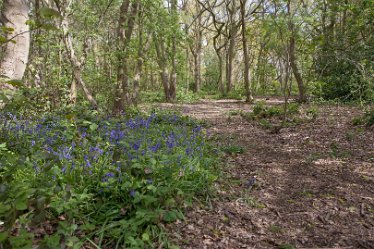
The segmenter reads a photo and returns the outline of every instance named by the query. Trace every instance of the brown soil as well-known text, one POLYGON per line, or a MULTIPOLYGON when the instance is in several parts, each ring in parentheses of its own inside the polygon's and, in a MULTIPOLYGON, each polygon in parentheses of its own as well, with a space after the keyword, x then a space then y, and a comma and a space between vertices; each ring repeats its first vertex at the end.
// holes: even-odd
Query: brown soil
MULTIPOLYGON (((374 129, 354 126, 349 123, 353 117, 361 113, 360 109, 355 107, 330 105, 318 106, 319 114, 316 120, 307 122, 283 129, 277 134, 273 134, 254 121, 249 122, 238 116, 229 116, 228 111, 239 110, 250 111, 254 106, 240 102, 228 101, 209 101, 196 104, 170 105, 161 105, 164 107, 177 108, 187 115, 207 120, 210 124, 208 131, 215 134, 220 145, 239 145, 245 149, 244 154, 226 155, 222 163, 224 172, 216 184, 217 194, 209 203, 197 204, 186 212, 186 220, 167 226, 173 239, 182 248, 334 248, 374 248, 374 129), (257 177, 256 184, 250 190, 245 183, 253 176, 257 177)), ((266 100, 271 104, 279 103, 278 99, 266 100)))

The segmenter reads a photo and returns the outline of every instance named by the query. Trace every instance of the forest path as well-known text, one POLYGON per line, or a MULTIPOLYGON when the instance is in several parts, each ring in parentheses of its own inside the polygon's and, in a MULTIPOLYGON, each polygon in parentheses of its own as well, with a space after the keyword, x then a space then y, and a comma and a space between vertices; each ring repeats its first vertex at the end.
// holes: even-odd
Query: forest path
MULTIPOLYGON (((365 248, 374 248, 374 130, 352 126, 349 121, 360 111, 353 107, 319 106, 319 115, 315 121, 284 129, 278 134, 272 134, 255 123, 246 121, 239 116, 228 116, 229 112, 240 110, 249 111, 254 106, 242 102, 206 100, 196 104, 169 105, 164 103, 161 107, 178 109, 187 115, 207 120, 210 124, 208 131, 215 134, 221 146, 242 146, 245 150, 244 154, 226 155, 223 162, 224 168, 223 176, 215 183, 219 195, 212 200, 210 208, 200 204, 187 211, 185 221, 167 226, 173 238, 182 248, 265 248, 365 248), (247 180, 254 176, 258 177, 256 185, 251 189, 246 186, 247 180)), ((269 99, 267 103, 274 104, 280 103, 275 99, 269 99)))

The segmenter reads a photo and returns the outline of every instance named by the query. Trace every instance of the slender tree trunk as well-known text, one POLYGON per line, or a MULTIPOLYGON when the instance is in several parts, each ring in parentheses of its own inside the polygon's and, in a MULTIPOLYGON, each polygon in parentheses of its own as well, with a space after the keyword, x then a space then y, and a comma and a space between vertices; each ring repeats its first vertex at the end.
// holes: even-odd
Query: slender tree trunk
POLYGON ((201 72, 202 50, 202 39, 203 37, 202 22, 201 7, 200 5, 197 1, 195 2, 196 6, 196 12, 199 16, 198 17, 195 26, 194 24, 194 29, 195 37, 193 37, 194 41, 194 44, 192 53, 194 58, 194 87, 193 91, 196 93, 200 91, 201 85, 201 72))
MULTIPOLYGON (((173 34, 172 39, 172 50, 171 54, 172 64, 172 68, 170 77, 169 94, 171 101, 174 101, 176 98, 177 77, 177 64, 176 60, 177 46, 176 42, 177 43, 175 34, 173 34)), ((173 16, 177 16, 177 0, 171 0, 171 13, 173 16)))
POLYGON ((7 42, 5 46, 5 50, 0 63, 0 75, 5 78, 0 83, 0 90, 6 90, 7 98, 12 98, 17 88, 5 82, 12 80, 22 80, 28 62, 30 43, 30 39, 29 26, 26 24, 29 19, 28 12, 29 14, 29 3, 25 0, 4 0, 1 13, 4 27, 8 28, 9 31, 6 36, 7 42))
POLYGON ((194 85, 194 89, 193 89, 195 93, 199 92, 201 87, 201 49, 196 51, 196 56, 194 56, 194 79, 195 83, 194 85))
POLYGON ((154 42, 157 55, 157 62, 159 66, 160 70, 160 76, 163 87, 166 102, 168 102, 172 101, 170 94, 169 74, 168 72, 165 55, 165 50, 163 41, 154 36, 154 38, 155 42, 154 42))
POLYGON ((295 48, 295 38, 293 37, 291 37, 289 43, 289 55, 290 65, 291 67, 298 86, 299 94, 299 102, 306 102, 306 97, 304 83, 300 72, 298 68, 297 63, 295 48))
POLYGON ((226 58, 227 58, 226 63, 226 91, 228 94, 231 90, 233 85, 233 65, 235 57, 236 38, 238 30, 238 25, 235 19, 236 12, 237 10, 236 1, 231 1, 231 6, 227 5, 228 10, 229 14, 229 33, 228 48, 226 58))
POLYGON ((227 53, 226 73, 226 92, 228 93, 231 91, 233 83, 232 81, 233 75, 233 63, 235 56, 236 37, 237 29, 235 26, 231 31, 230 33, 231 33, 229 41, 229 45, 227 53))
MULTIPOLYGON (((136 67, 135 69, 134 84, 133 102, 136 106, 138 104, 138 100, 140 88, 140 80, 142 76, 142 72, 144 60, 144 53, 149 50, 150 44, 151 44, 150 39, 147 38, 144 45, 143 38, 143 26, 141 22, 139 25, 138 31, 139 29, 138 37, 139 35, 138 55, 136 67)), ((139 19, 141 19, 140 16, 139 19)))
POLYGON ((219 69, 220 73, 219 71, 218 87, 221 94, 223 97, 225 94, 225 90, 223 78, 223 74, 222 73, 224 69, 223 65, 223 61, 222 56, 219 50, 217 53, 217 54, 219 62, 219 69))
POLYGON ((288 50, 289 56, 288 55, 290 65, 298 86, 299 94, 299 102, 306 102, 306 97, 305 88, 301 73, 300 72, 297 64, 296 51, 295 28, 292 19, 291 1, 289 0, 288 0, 287 5, 288 23, 288 27, 291 33, 291 34, 289 38, 288 50))
POLYGON ((65 45, 66 51, 67 49, 69 59, 71 63, 73 72, 74 79, 71 86, 71 91, 70 95, 71 99, 70 99, 73 104, 75 104, 76 100, 77 92, 76 93, 77 88, 76 84, 81 86, 88 100, 92 106, 96 108, 97 107, 97 103, 90 91, 87 87, 85 83, 82 78, 82 70, 84 62, 80 62, 76 56, 75 51, 73 45, 73 41, 70 33, 69 32, 69 23, 64 13, 63 18, 61 25, 63 32, 63 40, 65 45))
POLYGON ((216 36, 214 36, 213 41, 215 51, 218 58, 219 70, 219 75, 218 82, 217 82, 219 90, 222 96, 226 95, 225 94, 225 89, 224 85, 223 76, 224 67, 223 60, 222 56, 221 51, 225 46, 226 44, 221 45, 223 46, 218 46, 218 42, 217 41, 221 31, 223 27, 223 25, 221 25, 219 29, 218 27, 218 32, 216 36))
POLYGON ((246 34, 246 30, 245 13, 246 0, 240 0, 241 18, 242 34, 242 38, 244 57, 244 80, 246 92, 246 102, 248 102, 252 103, 254 100, 252 93, 251 85, 249 77, 250 65, 250 61, 248 51, 248 47, 246 34))

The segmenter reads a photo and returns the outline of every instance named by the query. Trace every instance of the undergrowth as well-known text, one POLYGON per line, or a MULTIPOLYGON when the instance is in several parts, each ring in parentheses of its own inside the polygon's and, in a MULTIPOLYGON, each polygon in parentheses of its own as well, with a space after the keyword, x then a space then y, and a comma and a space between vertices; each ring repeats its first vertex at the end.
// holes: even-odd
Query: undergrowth
POLYGON ((364 115, 356 117, 355 116, 352 120, 352 124, 355 125, 365 125, 369 127, 374 125, 374 109, 373 109, 366 111, 364 115))
POLYGON ((312 121, 316 119, 318 115, 318 109, 315 107, 303 108, 297 103, 288 103, 287 105, 286 114, 284 105, 268 105, 263 101, 258 101, 254 106, 252 112, 245 112, 241 111, 240 114, 243 118, 249 121, 255 121, 261 126, 266 129, 271 129, 276 128, 282 126, 290 126, 300 124, 305 122, 312 121))
POLYGON ((62 244, 67 248, 80 248, 84 246, 91 248, 154 248, 162 244, 163 248, 178 248, 167 242, 167 237, 163 229, 163 224, 183 219, 183 209, 192 204, 192 199, 209 194, 211 183, 217 178, 212 167, 217 157, 210 144, 206 142, 204 129, 191 119, 168 113, 153 113, 147 116, 139 114, 134 117, 105 117, 93 111, 82 113, 63 113, 46 115, 42 117, 28 118, 7 113, 0 113, 0 248, 30 248, 34 245, 38 248, 60 248, 62 244))

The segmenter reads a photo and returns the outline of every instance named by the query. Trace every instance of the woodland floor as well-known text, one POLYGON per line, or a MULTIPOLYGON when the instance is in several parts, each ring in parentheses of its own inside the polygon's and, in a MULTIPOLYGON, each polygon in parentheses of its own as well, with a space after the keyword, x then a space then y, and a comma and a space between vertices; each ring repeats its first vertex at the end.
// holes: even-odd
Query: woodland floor
MULTIPOLYGON (((224 172, 216 184, 217 193, 208 204, 197 204, 187 211, 185 220, 167 227, 173 238, 182 248, 267 248, 365 248, 374 248, 374 128, 353 126, 350 121, 361 112, 359 108, 350 106, 325 105, 319 106, 319 113, 316 120, 282 129, 279 134, 273 134, 254 122, 248 122, 239 116, 228 116, 229 111, 238 110, 251 111, 253 106, 240 102, 207 100, 196 104, 171 105, 163 104, 163 107, 180 109, 184 114, 209 121, 208 132, 215 134, 218 142, 222 145, 238 145, 245 149, 244 154, 226 155, 223 162, 224 172), (251 190, 246 187, 247 179, 257 176, 257 183, 251 190)), ((269 99, 268 104, 280 104, 277 99, 269 99)))

